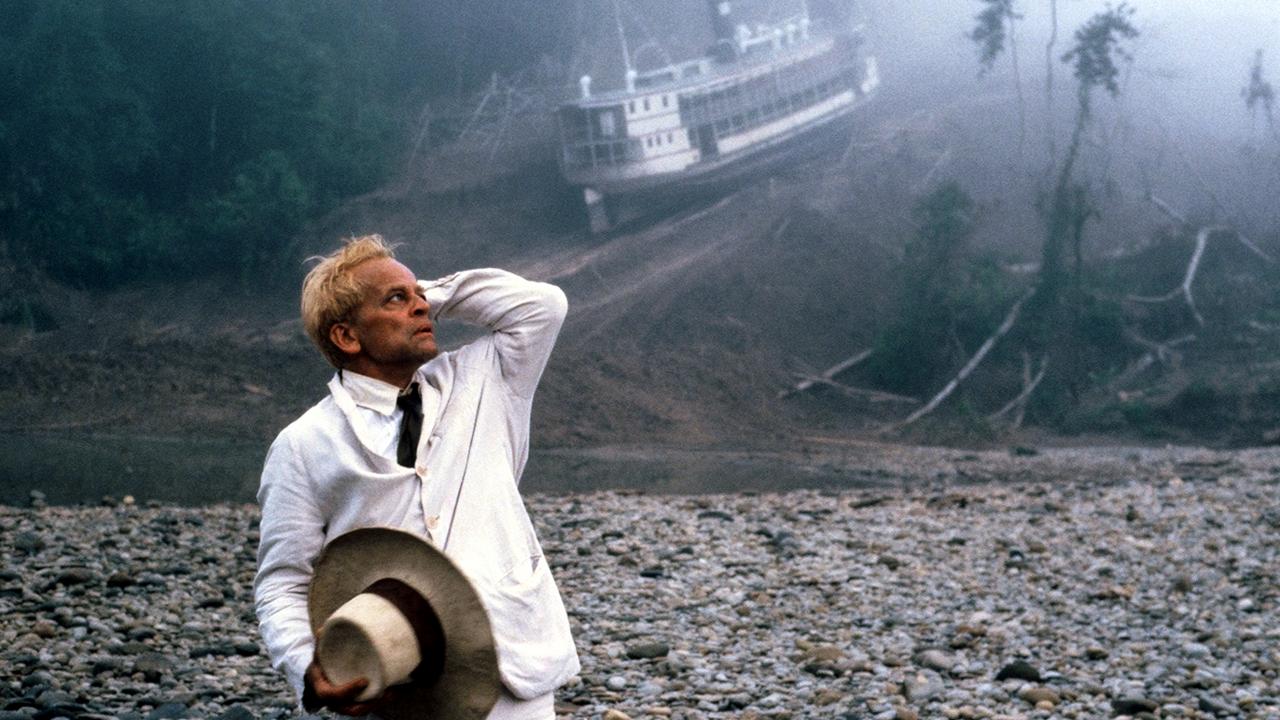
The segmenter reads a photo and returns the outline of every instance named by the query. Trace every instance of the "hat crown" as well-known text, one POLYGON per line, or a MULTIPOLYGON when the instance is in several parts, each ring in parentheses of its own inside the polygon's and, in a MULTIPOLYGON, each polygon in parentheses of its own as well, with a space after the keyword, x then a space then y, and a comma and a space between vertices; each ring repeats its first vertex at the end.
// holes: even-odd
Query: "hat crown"
POLYGON ((378 594, 367 592, 357 595, 345 603, 326 620, 321 630, 316 650, 316 658, 330 681, 338 686, 360 678, 368 679, 368 687, 356 699, 361 702, 380 697, 387 687, 407 682, 421 660, 421 650, 411 623, 396 605, 378 594))

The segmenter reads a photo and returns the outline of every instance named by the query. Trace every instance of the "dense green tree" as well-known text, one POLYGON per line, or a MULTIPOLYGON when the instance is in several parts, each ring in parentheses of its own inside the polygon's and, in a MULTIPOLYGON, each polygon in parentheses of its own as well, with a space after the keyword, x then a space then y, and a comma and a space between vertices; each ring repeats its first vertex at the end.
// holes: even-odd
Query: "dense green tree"
POLYGON ((1138 31, 1132 21, 1133 9, 1122 3, 1095 14, 1074 33, 1074 44, 1060 59, 1072 67, 1077 83, 1077 107, 1071 138, 1056 172, 1056 180, 1044 203, 1045 233, 1036 295, 1030 307, 1031 343, 1040 352, 1052 352, 1056 359, 1054 385, 1073 394, 1085 380, 1089 365, 1087 359, 1092 328, 1109 325, 1098 305, 1083 289, 1083 243, 1087 224, 1097 214, 1089 185, 1077 178, 1077 168, 1086 132, 1091 123, 1093 94, 1100 89, 1113 96, 1119 93, 1119 64, 1130 57, 1123 43, 1137 37, 1138 31))
POLYGON ((468 6, 395 0, 5 0, 0 11, 0 163, 0 242, 13 260, 74 283, 104 285, 148 275, 219 272, 247 279, 282 266, 303 223, 345 198, 371 190, 401 168, 399 158, 424 103, 435 94, 456 92, 492 72, 528 63, 555 35, 519 24, 519 17, 555 16, 531 0, 483 0, 468 6), (474 22, 469 39, 499 49, 488 59, 442 36, 463 22, 474 22))
POLYGON ((876 386, 914 396, 934 392, 965 361, 965 356, 981 343, 1006 302, 1007 284, 995 264, 986 258, 973 257, 967 245, 976 226, 976 204, 958 183, 951 181, 938 186, 917 201, 912 212, 916 232, 905 244, 899 285, 901 289, 894 316, 878 336, 875 353, 867 361, 867 371, 876 386))

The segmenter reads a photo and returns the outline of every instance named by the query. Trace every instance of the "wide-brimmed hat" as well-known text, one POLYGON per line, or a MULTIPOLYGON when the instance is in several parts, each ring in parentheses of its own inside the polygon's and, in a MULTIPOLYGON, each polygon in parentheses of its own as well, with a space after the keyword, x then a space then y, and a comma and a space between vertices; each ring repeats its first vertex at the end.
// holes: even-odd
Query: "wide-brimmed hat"
POLYGON ((379 696, 388 685, 403 685, 376 713, 389 720, 429 717, 435 720, 467 720, 484 718, 498 699, 501 686, 490 621, 477 593, 463 573, 447 557, 428 542, 408 532, 389 528, 362 528, 340 535, 325 547, 315 566, 308 604, 311 628, 317 639, 316 659, 331 682, 340 685, 362 676, 371 683, 359 700, 379 696), (422 659, 418 644, 424 627, 432 628, 436 622, 444 640, 443 664, 427 678, 413 676, 422 659))

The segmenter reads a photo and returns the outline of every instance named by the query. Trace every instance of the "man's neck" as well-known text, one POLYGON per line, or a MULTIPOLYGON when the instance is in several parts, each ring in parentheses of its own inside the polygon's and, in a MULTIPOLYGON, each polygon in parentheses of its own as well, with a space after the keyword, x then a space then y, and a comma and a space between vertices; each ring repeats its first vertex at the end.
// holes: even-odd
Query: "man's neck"
POLYGON ((370 377, 392 385, 402 390, 408 387, 412 381, 418 367, 406 368, 391 368, 366 362, 354 361, 344 367, 343 370, 370 377))

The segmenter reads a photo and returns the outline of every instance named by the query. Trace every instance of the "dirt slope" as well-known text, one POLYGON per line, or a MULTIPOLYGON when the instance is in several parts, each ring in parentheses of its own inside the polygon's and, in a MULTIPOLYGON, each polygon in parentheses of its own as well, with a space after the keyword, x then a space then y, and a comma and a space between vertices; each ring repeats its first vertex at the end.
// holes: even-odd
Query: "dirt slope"
MULTIPOLYGON (((412 182, 352 202, 311 226, 303 242, 309 251, 324 252, 346 235, 376 231, 401 244, 400 255, 420 276, 433 277, 464 267, 495 265, 562 286, 572 310, 536 401, 535 442, 544 446, 651 444, 692 447, 787 447, 813 437, 854 437, 906 413, 900 405, 854 401, 823 392, 779 400, 797 370, 817 371, 870 346, 888 310, 901 246, 911 229, 910 204, 931 183, 948 176, 964 179, 983 207, 977 243, 1013 263, 1035 256, 1034 187, 1013 182, 1012 158, 996 155, 964 118, 992 122, 1008 99, 988 94, 961 94, 923 109, 916 99, 888 96, 866 112, 845 146, 816 161, 776 172, 719 199, 693 203, 594 238, 583 230, 576 197, 560 184, 547 157, 497 173, 487 182, 431 193, 412 182)), ((266 440, 320 396, 329 371, 302 335, 295 313, 300 267, 287 269, 280 287, 224 287, 211 282, 134 287, 100 296, 47 285, 40 298, 56 328, 0 327, 0 351, 8 371, 0 374, 0 431, 105 432, 266 440)), ((1237 343, 1197 347, 1166 383, 1138 400, 1101 396, 1075 429, 1165 439, 1259 443, 1280 416, 1266 404, 1280 384, 1273 358, 1280 332, 1237 343), (1250 413, 1247 432, 1223 435, 1222 424, 1241 418, 1240 406, 1250 413)), ((1104 210, 1121 228, 1152 227, 1149 210, 1114 202, 1104 210)), ((914 440, 982 440, 981 437, 927 432, 914 440)), ((465 331, 440 329, 445 346, 465 340, 465 331)))

